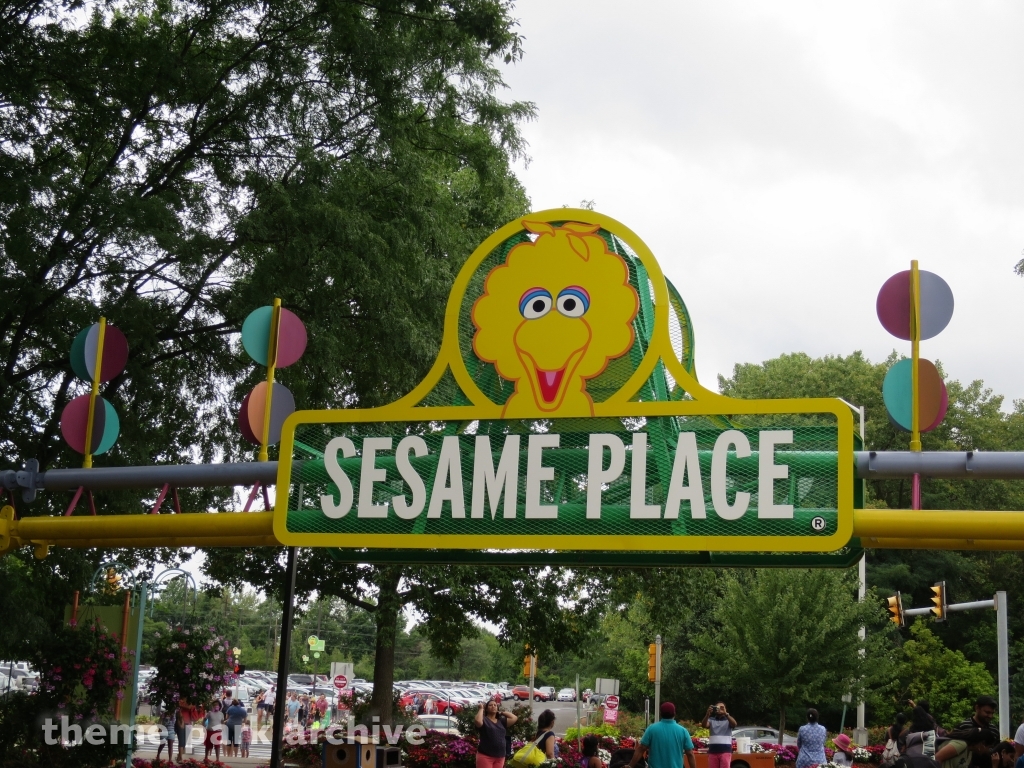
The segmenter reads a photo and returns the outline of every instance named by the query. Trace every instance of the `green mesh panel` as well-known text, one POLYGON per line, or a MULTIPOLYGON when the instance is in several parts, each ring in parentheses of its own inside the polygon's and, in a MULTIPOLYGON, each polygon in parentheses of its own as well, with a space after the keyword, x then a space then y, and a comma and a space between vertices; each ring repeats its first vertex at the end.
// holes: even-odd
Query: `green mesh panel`
MULTIPOLYGON (((632 535, 688 536, 829 536, 837 531, 837 430, 832 416, 787 415, 747 417, 740 431, 748 438, 753 455, 738 459, 734 450, 725 455, 725 500, 733 505, 737 493, 749 493, 749 507, 740 519, 729 521, 716 512, 711 488, 713 450, 720 435, 730 427, 702 418, 662 417, 656 418, 428 423, 304 424, 297 426, 287 528, 294 533, 348 533, 611 536, 632 535), (642 489, 646 504, 664 508, 680 433, 693 433, 696 441, 707 518, 694 520, 690 502, 682 501, 677 519, 639 519, 631 517, 632 445, 638 431, 647 434, 646 471, 642 489), (516 509, 506 509, 504 496, 493 520, 488 499, 481 519, 470 517, 477 435, 487 435, 491 441, 490 467, 497 466, 508 435, 520 435, 516 509), (626 447, 623 473, 603 489, 600 520, 586 518, 590 433, 614 434, 626 447), (761 430, 792 429, 794 442, 775 447, 774 464, 788 466, 788 478, 774 481, 774 503, 793 505, 792 519, 759 519, 759 437, 761 430), (410 461, 426 490, 426 506, 414 519, 401 519, 395 512, 392 499, 397 496, 412 504, 411 488, 399 475, 394 450, 404 436, 418 434, 427 442, 428 454, 410 461), (442 488, 449 479, 436 477, 443 438, 455 435, 458 443, 465 518, 452 518, 452 503, 444 501, 438 517, 427 516, 435 484, 442 488), (526 519, 528 444, 530 434, 558 434, 560 447, 543 449, 541 462, 553 472, 553 478, 539 483, 539 502, 555 508, 555 519, 526 519), (351 484, 354 503, 344 516, 331 519, 321 509, 321 496, 339 499, 338 486, 329 478, 322 455, 330 439, 341 436, 351 439, 357 454, 351 458, 339 458, 339 466, 351 484), (359 509, 363 437, 392 437, 392 450, 378 450, 373 468, 386 471, 386 479, 373 482, 371 501, 387 507, 386 517, 360 517, 359 509)), ((607 450, 602 467, 610 464, 607 450)))

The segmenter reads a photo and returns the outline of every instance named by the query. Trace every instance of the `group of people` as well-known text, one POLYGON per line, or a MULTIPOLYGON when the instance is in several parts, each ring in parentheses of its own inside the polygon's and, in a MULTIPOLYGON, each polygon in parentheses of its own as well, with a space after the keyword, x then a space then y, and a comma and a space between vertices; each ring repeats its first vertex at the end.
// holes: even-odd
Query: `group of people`
POLYGON ((204 730, 205 759, 209 760, 210 752, 214 752, 216 760, 220 761, 222 745, 225 751, 225 757, 248 757, 252 738, 252 731, 247 711, 238 698, 231 698, 230 691, 224 690, 222 697, 209 703, 208 707, 191 703, 186 699, 180 699, 177 703, 162 710, 160 721, 163 728, 163 738, 157 749, 156 759, 159 760, 162 750, 166 745, 170 761, 177 741, 177 760, 183 760, 190 733, 195 724, 202 723, 204 730))
MULTIPOLYGON (((886 768, 1024 768, 1024 723, 1019 727, 1012 741, 1001 741, 994 720, 997 704, 991 696, 979 696, 975 702, 973 714, 948 732, 938 725, 926 701, 910 702, 910 716, 900 713, 890 728, 882 762, 886 768)), ((636 767, 643 760, 649 768, 683 768, 684 757, 688 768, 696 768, 693 742, 689 732, 675 720, 676 710, 671 701, 660 704, 660 719, 645 730, 637 749, 614 754, 608 768, 636 767)), ((480 738, 476 768, 504 768, 507 760, 513 757, 509 728, 517 721, 514 714, 502 711, 497 701, 489 701, 476 712, 475 722, 480 738)), ((825 752, 828 733, 820 723, 818 711, 812 708, 807 711, 807 722, 798 729, 796 768, 814 768, 828 762, 852 767, 857 747, 848 735, 841 733, 833 738, 834 752, 830 761, 825 752)), ((737 725, 724 702, 709 706, 701 725, 709 730, 708 768, 730 768, 733 749, 732 729, 737 725)), ((539 717, 536 739, 514 755, 513 768, 522 768, 557 756, 557 742, 553 730, 555 715, 547 709, 539 717), (529 759, 529 752, 534 752, 534 761, 529 759)), ((583 740, 580 768, 603 768, 597 753, 598 738, 589 734, 583 740)))
POLYGON ((329 723, 328 712, 330 704, 323 693, 317 698, 313 698, 308 695, 289 692, 286 700, 285 709, 288 724, 293 727, 310 728, 326 727, 329 723))
MULTIPOLYGON (((510 728, 518 721, 517 716, 510 712, 501 710, 499 702, 492 699, 481 705, 475 715, 474 723, 479 735, 479 741, 476 763, 477 768, 505 768, 506 761, 520 756, 519 753, 513 754, 510 728)), ((545 710, 537 717, 538 728, 535 739, 521 750, 526 765, 534 765, 546 759, 555 759, 558 755, 557 739, 554 732, 555 716, 551 710, 545 710), (530 752, 534 754, 536 759, 529 759, 530 752)), ((597 741, 595 736, 592 754, 596 756, 596 747, 597 741)))
MULTIPOLYGON (((1018 751, 1013 743, 1000 741, 999 731, 994 722, 997 703, 990 695, 977 697, 972 716, 959 723, 950 732, 941 727, 931 714, 928 701, 908 702, 911 708, 910 716, 900 712, 888 730, 886 748, 883 758, 884 764, 896 768, 996 768, 1013 768, 1018 755, 1024 752, 1024 743, 1018 751)), ((1024 731, 1018 729, 1018 734, 1024 739, 1024 731)))

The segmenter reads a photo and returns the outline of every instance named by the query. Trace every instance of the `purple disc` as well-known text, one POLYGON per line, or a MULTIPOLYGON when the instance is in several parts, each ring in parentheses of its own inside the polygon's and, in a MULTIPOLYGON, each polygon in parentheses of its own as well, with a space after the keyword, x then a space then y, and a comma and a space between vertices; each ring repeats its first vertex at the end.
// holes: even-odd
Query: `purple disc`
MULTIPOLYGON (((891 276, 882 286, 876 300, 876 311, 879 321, 888 332, 900 339, 911 340, 910 325, 911 308, 910 301, 910 271, 906 270, 891 276)), ((952 291, 944 279, 931 272, 919 270, 921 301, 921 340, 936 337, 948 324, 953 314, 954 302, 952 291)))

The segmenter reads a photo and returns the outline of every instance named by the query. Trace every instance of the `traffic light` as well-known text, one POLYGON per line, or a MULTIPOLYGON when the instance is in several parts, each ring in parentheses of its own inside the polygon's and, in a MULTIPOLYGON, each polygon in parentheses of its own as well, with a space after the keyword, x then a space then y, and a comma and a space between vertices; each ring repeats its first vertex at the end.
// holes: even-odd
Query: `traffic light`
POLYGON ((905 627, 905 622, 900 592, 897 591, 895 596, 887 598, 888 608, 890 614, 890 620, 894 623, 901 627, 905 627))
POLYGON ((241 675, 245 673, 246 669, 245 665, 239 664, 234 665, 234 675, 241 675))
POLYGON ((935 583, 931 588, 933 595, 931 599, 934 604, 931 611, 936 621, 945 621, 947 612, 947 602, 945 581, 935 583))
POLYGON ((653 643, 649 645, 648 679, 652 682, 657 681, 657 645, 653 643))
POLYGON ((536 677, 537 662, 537 658, 536 654, 532 653, 527 648, 527 653, 524 657, 523 664, 523 675, 528 678, 531 676, 531 672, 536 677))

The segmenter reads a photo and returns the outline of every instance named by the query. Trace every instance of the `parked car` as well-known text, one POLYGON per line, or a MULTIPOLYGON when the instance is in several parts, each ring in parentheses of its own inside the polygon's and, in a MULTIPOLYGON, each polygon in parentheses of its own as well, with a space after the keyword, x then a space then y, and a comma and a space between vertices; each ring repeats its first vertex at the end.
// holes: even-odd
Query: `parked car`
POLYGON ((536 690, 541 692, 547 696, 547 700, 556 700, 556 691, 554 687, 549 686, 537 687, 536 690))
POLYGON ((405 692, 400 698, 398 703, 401 708, 423 714, 437 714, 452 715, 461 711, 466 707, 466 703, 460 697, 450 696, 445 692, 432 689, 411 690, 405 692))
POLYGON ((421 715, 416 718, 416 722, 420 723, 428 729, 448 734, 458 734, 457 720, 453 717, 442 715, 421 715))
MULTIPOLYGON (((778 743, 778 730, 770 727, 756 726, 740 726, 732 730, 733 739, 743 737, 749 738, 754 742, 765 742, 778 743)), ((783 745, 797 745, 797 738, 784 733, 783 740, 783 745)))
MULTIPOLYGON (((528 685, 517 685, 512 690, 513 697, 521 701, 529 700, 530 696, 530 690, 528 685)), ((546 701, 550 700, 549 694, 539 688, 535 688, 533 697, 534 701, 546 701)))
POLYGON ((607 694, 590 693, 586 698, 586 703, 590 706, 598 706, 602 705, 607 697, 607 694))
POLYGON ((557 695, 557 701, 562 702, 562 701, 571 702, 576 701, 576 693, 574 688, 562 688, 557 695))

